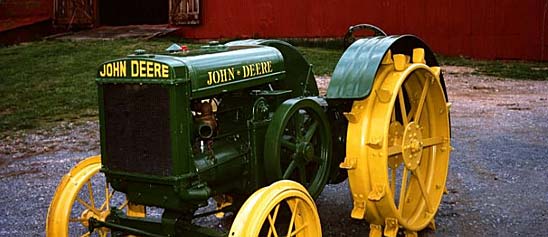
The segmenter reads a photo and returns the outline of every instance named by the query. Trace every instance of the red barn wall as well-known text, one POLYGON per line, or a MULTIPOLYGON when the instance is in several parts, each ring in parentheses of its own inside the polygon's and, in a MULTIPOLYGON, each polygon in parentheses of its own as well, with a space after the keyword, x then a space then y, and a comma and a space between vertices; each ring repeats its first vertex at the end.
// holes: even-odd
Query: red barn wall
POLYGON ((17 18, 51 18, 53 11, 53 0, 0 0, 0 19, 17 18))
POLYGON ((0 32, 4 32, 18 28, 22 26, 26 26, 34 24, 45 21, 51 18, 53 10, 53 0, 0 0, 0 32))
POLYGON ((0 45, 9 44, 39 39, 44 36, 52 33, 51 19, 53 11, 53 0, 0 0, 0 45))
POLYGON ((211 0, 202 0, 201 26, 184 26, 177 32, 182 36, 196 39, 266 37, 288 38, 297 37, 342 37, 350 25, 362 23, 376 24, 390 34, 401 34, 410 33, 418 36, 424 40, 437 52, 449 55, 464 55, 478 58, 544 60, 548 60, 548 34, 546 13, 548 0, 527 0, 523 1, 509 0, 393 0, 326 0, 322 1, 306 0, 274 0, 235 0, 231 1, 211 0))

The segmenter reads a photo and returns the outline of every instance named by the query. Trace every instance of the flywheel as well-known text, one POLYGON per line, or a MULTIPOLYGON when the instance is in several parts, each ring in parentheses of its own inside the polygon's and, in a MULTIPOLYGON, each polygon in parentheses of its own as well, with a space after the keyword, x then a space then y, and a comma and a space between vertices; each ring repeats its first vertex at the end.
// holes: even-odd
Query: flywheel
POLYGON ((371 93, 366 99, 354 101, 351 111, 345 114, 349 121, 347 136, 347 156, 340 167, 348 170, 350 187, 354 202, 352 217, 358 219, 366 218, 371 225, 371 236, 396 236, 400 227, 412 234, 429 226, 434 227, 434 219, 444 191, 448 169, 450 149, 450 135, 449 108, 440 78, 440 68, 427 66, 424 57, 424 48, 415 48, 412 55, 396 54, 392 56, 391 51, 387 52, 377 73, 371 93))
POLYGON ((283 236, 292 237, 321 237, 321 225, 315 204, 312 198, 308 193, 305 187, 295 181, 285 180, 281 180, 259 190, 249 197, 243 205, 235 218, 228 236, 231 237, 283 236))
POLYGON ((109 236, 110 230, 106 228, 98 228, 94 229, 93 233, 89 233, 89 220, 93 218, 104 222, 112 208, 125 209, 128 216, 137 217, 145 217, 145 206, 129 204, 122 193, 116 193, 106 181, 104 175, 99 172, 101 167, 101 156, 94 156, 85 159, 72 168, 70 172, 63 177, 55 193, 52 201, 48 210, 46 225, 46 236, 64 237, 65 236, 109 236))
POLYGON ((315 198, 321 193, 329 177, 332 156, 331 151, 332 147, 331 133, 327 117, 323 109, 317 102, 310 98, 293 98, 283 102, 276 111, 267 130, 264 151, 265 157, 264 164, 265 174, 269 182, 273 182, 282 179, 288 179, 297 181, 306 187, 311 196, 315 198))

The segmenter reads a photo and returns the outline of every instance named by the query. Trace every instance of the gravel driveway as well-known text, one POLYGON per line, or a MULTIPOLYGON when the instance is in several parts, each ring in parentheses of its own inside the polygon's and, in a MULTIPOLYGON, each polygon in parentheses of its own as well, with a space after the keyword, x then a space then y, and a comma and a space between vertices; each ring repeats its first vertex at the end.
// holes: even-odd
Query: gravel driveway
MULTIPOLYGON (((471 75, 471 68, 446 67, 446 80, 452 107, 452 144, 456 150, 452 151, 447 193, 436 217, 437 231, 428 230, 419 234, 429 236, 511 236, 515 235, 538 236, 548 235, 548 81, 516 81, 471 75)), ((0 145, 0 236, 44 236, 45 217, 50 200, 61 177, 78 161, 88 156, 98 153, 98 125, 94 120, 75 123, 64 123, 47 131, 35 131, 31 133, 20 133, 3 139, 0 145)), ((352 203, 346 181, 338 185, 328 185, 317 201, 324 236, 367 236, 370 226, 364 221, 353 220, 349 218, 352 203)), ((319 85, 325 85, 326 78, 320 77, 319 85)))

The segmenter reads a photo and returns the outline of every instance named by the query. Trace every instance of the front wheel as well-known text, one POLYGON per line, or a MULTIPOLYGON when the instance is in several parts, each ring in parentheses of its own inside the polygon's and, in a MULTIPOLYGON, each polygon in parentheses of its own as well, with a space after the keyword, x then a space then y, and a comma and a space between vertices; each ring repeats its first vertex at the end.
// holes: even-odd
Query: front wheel
POLYGON ((292 237, 321 237, 321 224, 314 201, 303 186, 296 182, 288 180, 283 180, 274 183, 257 191, 251 196, 246 201, 236 216, 228 236, 231 237, 283 236, 292 237))
POLYGON ((99 172, 101 167, 101 160, 100 156, 94 156, 85 159, 72 168, 70 172, 63 177, 54 195, 48 211, 46 223, 46 236, 56 237, 75 236, 108 236, 110 229, 106 228, 95 228, 93 232, 89 232, 89 221, 92 217, 100 221, 105 221, 113 206, 119 209, 125 209, 128 216, 141 217, 145 217, 145 210, 143 206, 129 204, 125 199, 125 195, 115 192, 106 181, 104 175, 99 172))

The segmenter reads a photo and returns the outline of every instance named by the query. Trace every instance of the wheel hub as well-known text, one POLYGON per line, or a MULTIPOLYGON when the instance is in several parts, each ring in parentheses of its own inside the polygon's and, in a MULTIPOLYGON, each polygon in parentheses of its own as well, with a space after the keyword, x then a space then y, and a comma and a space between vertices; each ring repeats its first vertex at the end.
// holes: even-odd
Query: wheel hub
MULTIPOLYGON (((89 209, 85 209, 80 216, 81 219, 84 220, 88 220, 92 218, 93 218, 100 221, 105 221, 107 216, 110 214, 110 211, 106 210, 104 211, 100 211, 98 214, 93 211, 89 209)), ((82 225, 86 227, 90 226, 89 225, 89 222, 87 221, 81 221, 82 225)))
POLYGON ((297 146, 297 157, 301 157, 303 159, 307 162, 308 162, 314 159, 314 148, 310 142, 299 142, 297 146))
MULTIPOLYGON (((93 213, 93 212, 88 209, 87 209, 83 211, 80 217, 84 220, 88 220, 93 217, 96 218, 98 217, 93 213)), ((81 222, 83 226, 87 227, 89 226, 89 222, 87 221, 83 221, 81 222)))
POLYGON ((402 154, 405 166, 410 170, 415 170, 419 165, 421 160, 423 147, 421 127, 415 122, 410 122, 406 127, 404 132, 402 144, 402 154))

